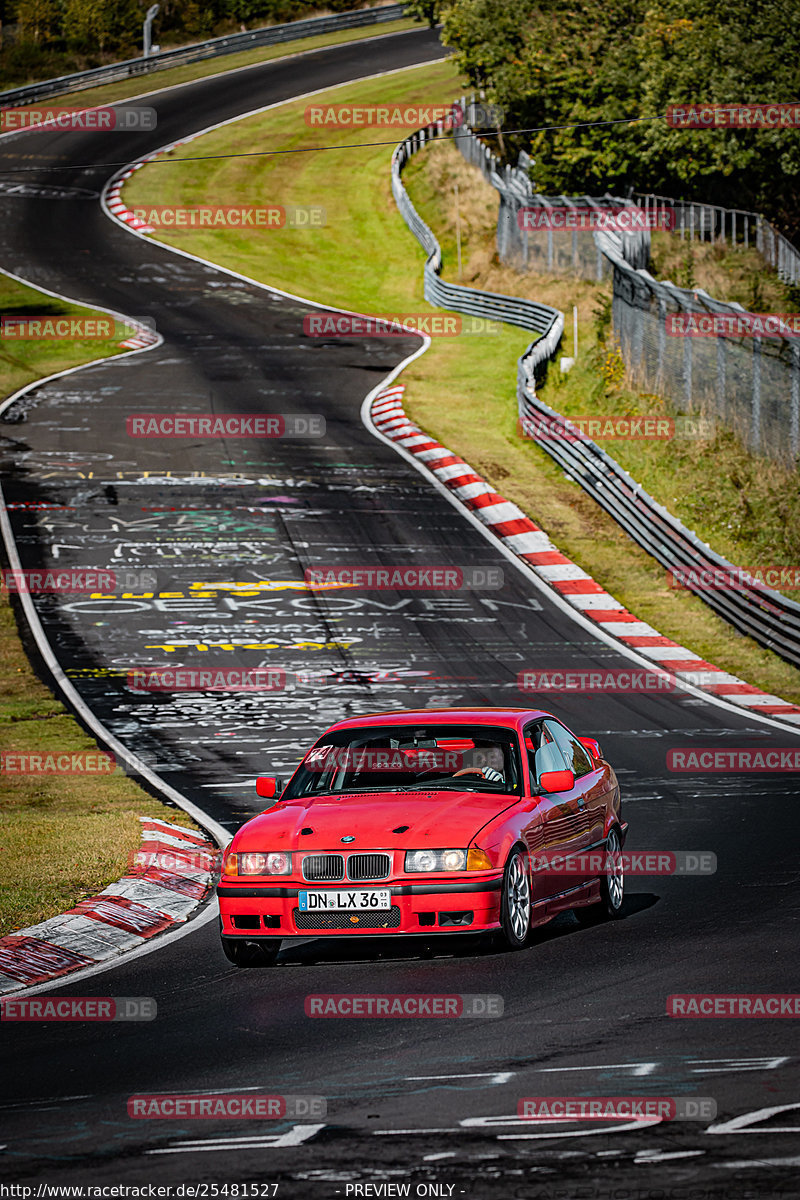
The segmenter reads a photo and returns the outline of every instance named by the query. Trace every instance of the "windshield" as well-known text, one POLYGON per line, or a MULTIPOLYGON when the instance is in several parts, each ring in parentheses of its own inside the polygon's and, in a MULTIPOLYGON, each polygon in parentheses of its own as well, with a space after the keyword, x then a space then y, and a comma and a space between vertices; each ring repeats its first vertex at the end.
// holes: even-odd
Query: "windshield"
POLYGON ((326 734, 309 752, 281 798, 285 800, 310 795, 350 791, 389 790, 405 793, 436 788, 519 795, 523 789, 515 731, 499 728, 433 724, 356 728, 326 734))

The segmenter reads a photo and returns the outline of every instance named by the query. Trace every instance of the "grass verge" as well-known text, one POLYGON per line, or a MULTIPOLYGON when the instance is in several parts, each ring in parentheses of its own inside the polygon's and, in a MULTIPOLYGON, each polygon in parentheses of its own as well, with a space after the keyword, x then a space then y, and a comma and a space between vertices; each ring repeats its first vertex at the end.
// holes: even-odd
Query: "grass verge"
MULTIPOLYGON (((51 917, 98 891, 125 873, 130 855, 140 843, 139 816, 156 817, 194 828, 194 824, 183 812, 158 803, 124 775, 22 775, 1 771, 0 807, 0 936, 51 917)), ((0 753, 5 754, 67 754, 94 752, 98 747, 35 674, 22 648, 10 600, 0 591, 0 753)), ((37 340, 0 343, 0 396, 5 398, 26 384, 58 371, 117 353, 119 341, 131 331, 122 326, 111 340, 37 340)), ((8 316, 103 318, 104 314, 54 299, 0 274, 0 314, 8 316)))
MULTIPOLYGON (((707 659, 769 692, 800 702, 800 672, 737 633, 694 596, 668 589, 665 571, 638 547, 536 446, 517 435, 515 392, 516 360, 529 340, 524 331, 506 327, 499 334, 440 339, 405 372, 407 410, 420 425, 460 454, 547 530, 562 549, 645 621, 707 659)), ((263 281, 327 303, 374 313, 422 312, 422 252, 396 210, 389 185, 389 147, 365 147, 275 159, 224 159, 174 163, 171 169, 148 167, 136 173, 124 192, 128 204, 252 203, 257 196, 283 204, 324 202, 328 223, 320 230, 276 230, 244 234, 229 230, 185 230, 159 234, 160 239, 263 281)), ((576 404, 583 413, 600 397, 627 405, 630 396, 606 378, 592 310, 606 298, 598 284, 520 276, 498 265, 494 250, 495 194, 448 144, 438 143, 415 159, 405 176, 416 205, 442 242, 447 276, 455 279, 455 217, 452 185, 459 182, 464 283, 539 299, 566 309, 577 302, 581 316, 581 359, 562 385, 554 379, 545 398, 558 407, 576 404)), ((206 135, 201 141, 206 155, 224 154, 248 148, 267 136, 287 147, 377 141, 369 130, 319 133, 304 126, 301 103, 292 103, 206 135)), ((452 65, 443 63, 408 71, 374 82, 336 88, 325 94, 331 102, 432 104, 450 101, 462 89, 452 65)), ((693 480, 670 474, 666 503, 691 501, 693 480)), ((743 563, 751 549, 730 531, 731 541, 718 549, 743 563)), ((706 480, 710 491, 720 492, 718 464, 706 480)), ((683 457, 687 466, 698 452, 694 442, 683 457)), ((691 510, 678 512, 692 523, 691 510)))

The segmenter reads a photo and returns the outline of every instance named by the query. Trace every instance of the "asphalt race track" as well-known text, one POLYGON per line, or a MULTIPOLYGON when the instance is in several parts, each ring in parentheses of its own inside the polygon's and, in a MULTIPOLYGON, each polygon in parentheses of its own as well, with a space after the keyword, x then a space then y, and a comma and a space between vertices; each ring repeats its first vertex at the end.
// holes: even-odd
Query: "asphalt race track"
MULTIPOLYGON (((411 1184, 411 1195, 524 1198, 797 1195, 800 1082, 797 1036, 791 1020, 670 1020, 664 1012, 670 993, 790 993, 797 948, 796 785, 791 775, 675 775, 665 768, 670 747, 795 746, 798 734, 684 694, 553 697, 552 707, 580 733, 597 737, 620 775, 631 849, 714 851, 719 867, 713 876, 628 878, 625 921, 583 930, 570 914, 539 931, 521 954, 495 953, 470 941, 333 944, 311 939, 285 945, 276 969, 240 971, 225 962, 214 919, 144 956, 58 990, 60 994, 156 997, 158 1019, 132 1024, 3 1024, 0 1175, 5 1183, 54 1184, 275 1183, 282 1198, 403 1194, 355 1186, 411 1184), (324 1095, 328 1115, 314 1122, 133 1120, 126 1113, 130 1094, 247 1091, 324 1095), (546 1126, 516 1120, 520 1096, 565 1095, 712 1097, 718 1117, 645 1126, 575 1121, 546 1126), (309 993, 499 993, 505 1012, 499 1020, 313 1020, 303 1012, 309 993)), ((593 637, 360 420, 361 401, 419 344, 418 338, 321 342, 302 335, 307 304, 262 289, 133 237, 105 217, 97 200, 110 168, 227 117, 314 89, 442 55, 432 33, 419 31, 331 49, 246 71, 244 87, 220 77, 154 95, 159 127, 149 134, 30 134, 0 141, 0 266, 53 291, 154 321, 163 345, 46 383, 0 418, 5 494, 22 564, 155 571, 153 595, 36 598, 39 616, 64 672, 107 729, 231 833, 262 806, 252 789, 256 773, 287 771, 326 724, 341 716, 398 707, 527 703, 516 676, 525 666, 629 666, 625 656, 593 637), (498 591, 310 593, 286 587, 309 566, 331 563, 501 567, 506 581, 498 591), (324 437, 270 440, 134 439, 126 436, 126 415, 163 412, 282 413, 325 420, 324 437), (136 694, 127 687, 127 671, 144 666, 281 666, 290 680, 285 691, 253 696, 136 694), (18 193, 10 169, 37 163, 43 164, 18 193), (52 174, 46 162, 75 167, 52 174)))

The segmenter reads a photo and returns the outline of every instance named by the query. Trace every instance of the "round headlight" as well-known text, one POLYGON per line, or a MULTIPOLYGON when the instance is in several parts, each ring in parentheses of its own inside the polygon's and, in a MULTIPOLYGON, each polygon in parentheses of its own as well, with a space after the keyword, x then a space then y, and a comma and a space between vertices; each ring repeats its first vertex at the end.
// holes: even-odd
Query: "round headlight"
POLYGON ((463 868, 464 862, 464 850, 445 850, 442 854, 442 862, 445 870, 459 870, 463 868))
POLYGON ((239 854, 240 863, 239 868, 240 874, 251 874, 256 875, 266 873, 265 870, 268 856, 262 853, 254 852, 239 854))
POLYGON ((432 871, 436 869, 437 861, 437 855, 432 851, 424 850, 414 853, 412 860, 412 869, 419 871, 432 871))
POLYGON ((290 873, 290 856, 286 853, 278 852, 274 852, 266 855, 266 870, 268 874, 286 874, 290 873))

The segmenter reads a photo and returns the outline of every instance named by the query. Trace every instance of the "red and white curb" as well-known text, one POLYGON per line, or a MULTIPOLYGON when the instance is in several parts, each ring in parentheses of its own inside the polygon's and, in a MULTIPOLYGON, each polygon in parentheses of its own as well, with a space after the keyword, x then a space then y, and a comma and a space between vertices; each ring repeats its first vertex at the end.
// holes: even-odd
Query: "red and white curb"
POLYGON ((152 330, 145 326, 141 326, 137 325, 133 334, 120 343, 121 347, 127 349, 141 349, 155 344, 158 340, 158 335, 152 330))
POLYGON ((137 171, 156 159, 194 139, 195 134, 189 138, 180 140, 160 148, 132 164, 119 174, 110 185, 105 194, 106 206, 116 219, 137 232, 144 234, 154 234, 156 229, 140 218, 124 203, 121 197, 122 189, 129 178, 137 171))
POLYGON ((157 152, 133 164, 119 175, 111 185, 106 195, 107 206, 117 219, 136 231, 144 233, 154 233, 155 229, 134 214, 121 199, 121 190, 125 183, 133 174, 137 170, 141 169, 145 164, 158 156, 157 152))
POLYGON ((378 393, 371 403, 370 416, 377 430, 415 458, 509 549, 533 568, 537 575, 559 593, 563 599, 617 640, 685 683, 727 701, 800 726, 800 708, 743 681, 668 638, 630 612, 589 575, 559 551, 547 535, 514 504, 504 499, 461 458, 424 432, 406 416, 402 403, 404 385, 394 385, 378 393))
POLYGON ((159 820, 142 818, 142 841, 133 871, 67 912, 0 939, 0 995, 47 982, 129 951, 153 936, 183 922, 212 890, 218 849, 200 833, 159 820))
MULTIPOLYGON (((124 184, 133 173, 158 155, 152 154, 124 171, 109 188, 106 199, 107 205, 116 218, 136 231, 143 233, 154 233, 155 229, 136 216, 121 200, 121 190, 124 184)), ((138 326, 134 334, 120 344, 126 348, 142 348, 152 344, 158 340, 156 334, 145 326, 138 326)))

